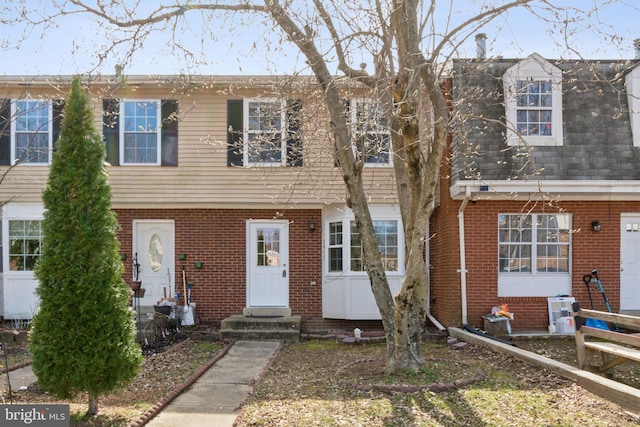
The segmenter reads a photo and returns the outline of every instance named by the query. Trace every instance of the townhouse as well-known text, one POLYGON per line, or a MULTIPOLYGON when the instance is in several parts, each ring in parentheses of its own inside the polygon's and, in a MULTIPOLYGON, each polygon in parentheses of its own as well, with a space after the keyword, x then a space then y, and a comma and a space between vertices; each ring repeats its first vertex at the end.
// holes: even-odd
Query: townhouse
MULTIPOLYGON (((218 323, 230 314, 259 314, 261 308, 270 308, 273 313, 302 315, 303 328, 328 328, 352 319, 375 322, 379 315, 361 259, 361 247, 350 210, 345 206, 343 182, 334 159, 322 104, 318 102, 317 89, 309 80, 259 76, 225 77, 118 76, 85 79, 95 110, 95 127, 105 137, 107 169, 116 213, 121 227, 118 235, 126 280, 140 280, 145 291, 139 305, 147 307, 183 291, 185 276, 199 321, 218 323)), ((38 306, 33 268, 39 256, 43 237, 40 228, 43 211, 40 195, 45 186, 70 77, 6 77, 0 78, 2 91, 0 157, 6 174, 0 188, 2 207, 2 271, 0 275, 0 314, 6 319, 30 319, 38 306)), ((395 205, 388 131, 386 127, 364 123, 382 123, 379 108, 345 89, 345 109, 356 124, 354 133, 361 142, 375 223, 384 242, 385 261, 393 287, 398 287, 403 274, 403 235, 399 212, 395 205)))
MULTIPOLYGON (((614 311, 640 313, 640 251, 640 70, 636 61, 592 60, 549 60, 534 53, 525 58, 509 59, 505 58, 456 60, 451 65, 453 128, 448 160, 442 167, 441 203, 432 217, 431 284, 433 313, 446 325, 466 323, 482 328, 482 316, 489 313, 492 307, 506 303, 514 314, 513 330, 545 330, 549 324, 549 298, 573 296, 584 307, 591 306, 583 276, 597 269, 614 311)), ((595 309, 607 310, 597 288, 592 289, 595 309)))
MULTIPOLYGON (((301 315, 303 330, 324 330, 336 327, 380 328, 379 315, 362 262, 359 238, 336 163, 326 113, 312 79, 258 76, 116 76, 85 79, 94 104, 96 129, 103 133, 114 210, 122 227, 118 235, 126 280, 141 280, 145 293, 140 305, 150 307, 162 298, 182 292, 184 270, 199 321, 217 324, 231 314, 259 315, 267 307, 270 313, 301 315)), ((514 314, 513 329, 546 329, 549 323, 548 298, 573 295, 583 306, 590 304, 582 276, 597 268, 614 311, 640 313, 640 127, 640 70, 635 61, 586 61, 552 60, 533 54, 525 58, 455 60, 449 65, 452 120, 449 150, 442 164, 440 193, 429 231, 430 312, 434 321, 446 326, 482 325, 482 317, 496 305, 507 303, 514 314)), ((6 173, 0 186, 2 205, 0 296, 0 315, 6 319, 29 319, 37 309, 33 268, 40 254, 42 207, 41 199, 70 77, 4 77, 0 78, 0 165, 6 173)), ((398 290, 404 273, 403 229, 396 199, 388 129, 381 110, 356 87, 344 86, 345 105, 358 151, 363 161, 374 221, 392 291, 398 290)))

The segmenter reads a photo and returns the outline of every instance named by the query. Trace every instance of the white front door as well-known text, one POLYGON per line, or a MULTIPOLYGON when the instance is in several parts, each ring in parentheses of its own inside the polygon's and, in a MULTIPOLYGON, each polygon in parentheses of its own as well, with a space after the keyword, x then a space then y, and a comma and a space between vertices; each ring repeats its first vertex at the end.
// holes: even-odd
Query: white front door
MULTIPOLYGON (((621 221, 620 274, 620 310, 640 310, 640 214, 621 214, 621 221)), ((605 290, 606 294, 606 284, 603 283, 605 290)))
POLYGON ((247 288, 247 307, 288 307, 289 301, 288 238, 288 221, 248 221, 247 226, 247 258, 248 262, 247 275, 248 279, 247 288))
POLYGON ((138 220, 133 222, 133 247, 134 279, 140 280, 142 287, 145 291, 144 297, 140 299, 140 306, 149 306, 157 304, 164 296, 171 297, 174 293, 175 264, 174 231, 174 222, 170 220, 138 220), (136 263, 138 271, 136 278, 136 263))

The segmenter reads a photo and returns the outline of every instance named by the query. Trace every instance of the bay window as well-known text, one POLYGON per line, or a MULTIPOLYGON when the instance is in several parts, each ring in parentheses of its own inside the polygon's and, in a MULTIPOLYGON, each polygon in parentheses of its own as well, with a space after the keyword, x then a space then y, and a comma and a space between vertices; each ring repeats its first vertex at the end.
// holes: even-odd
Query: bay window
POLYGON ((328 256, 329 272, 343 272, 343 249, 342 244, 343 240, 342 235, 342 222, 331 222, 329 225, 329 233, 328 256))
MULTIPOLYGON (((323 262, 322 309, 323 317, 334 319, 369 320, 379 320, 381 316, 371 286, 371 281, 367 273, 362 244, 362 237, 356 225, 353 212, 346 206, 336 205, 323 209, 323 262)), ((374 231, 389 289, 392 295, 397 295, 402 286, 405 260, 404 233, 399 209, 395 206, 371 205, 370 210, 374 231)))
MULTIPOLYGON (((354 220, 329 222, 328 227, 329 231, 328 250, 327 256, 329 272, 365 272, 365 266, 363 258, 363 250, 361 238, 354 220)), ((385 271, 397 273, 399 264, 398 235, 399 220, 373 220, 376 237, 385 271)))

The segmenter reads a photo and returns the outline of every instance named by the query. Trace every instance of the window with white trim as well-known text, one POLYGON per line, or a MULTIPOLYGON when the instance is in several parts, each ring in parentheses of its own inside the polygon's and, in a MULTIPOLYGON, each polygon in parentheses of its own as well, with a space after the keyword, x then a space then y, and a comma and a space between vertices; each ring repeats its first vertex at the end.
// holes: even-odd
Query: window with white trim
POLYGON ((161 141, 161 100, 122 100, 120 103, 120 116, 124 125, 120 127, 120 139, 121 164, 136 165, 159 165, 161 151, 160 147, 161 141))
POLYGON ((14 119, 12 129, 12 161, 24 164, 49 164, 51 159, 52 144, 53 140, 52 133, 52 106, 50 101, 40 100, 19 99, 12 102, 12 116, 14 119))
POLYGON ((553 106, 552 97, 552 82, 549 80, 535 80, 533 81, 521 80, 516 81, 517 101, 516 124, 517 132, 524 136, 536 135, 541 136, 550 136, 553 134, 552 129, 552 110, 553 106))
POLYGON ((343 225, 342 221, 329 223, 329 235, 328 256, 329 272, 343 272, 343 225))
POLYGON ((253 165, 282 165, 286 158, 286 108, 283 100, 263 98, 247 98, 244 104, 244 130, 245 134, 244 141, 244 164, 253 165))
POLYGON ((503 76, 505 105, 507 122, 507 141, 509 145, 517 145, 524 142, 530 145, 550 145, 559 146, 563 145, 562 117, 562 71, 535 53, 529 57, 508 69, 503 76))
POLYGON ((391 162, 390 128, 381 105, 376 100, 368 99, 352 99, 349 106, 350 121, 353 127, 352 132, 356 149, 356 153, 365 164, 369 166, 379 165, 384 166, 389 166, 391 162))
POLYGON ((499 242, 498 241, 499 253, 498 257, 499 274, 522 273, 534 274, 557 273, 569 273, 570 265, 571 237, 571 216, 567 214, 500 214, 498 218, 499 242))
POLYGON ((41 255, 43 236, 41 225, 41 220, 8 220, 9 236, 9 271, 33 271, 37 261, 41 255))
MULTIPOLYGON (((361 237, 354 220, 338 221, 329 222, 329 233, 328 260, 329 272, 365 272, 361 237)), ((399 220, 386 220, 373 220, 374 228, 385 271, 397 272, 399 264, 398 235, 399 220)))

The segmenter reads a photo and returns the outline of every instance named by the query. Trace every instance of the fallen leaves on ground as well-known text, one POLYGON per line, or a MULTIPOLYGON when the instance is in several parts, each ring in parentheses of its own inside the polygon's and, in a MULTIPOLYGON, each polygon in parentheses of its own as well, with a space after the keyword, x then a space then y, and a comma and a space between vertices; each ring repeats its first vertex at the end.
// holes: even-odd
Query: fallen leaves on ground
MULTIPOLYGON (((61 401, 54 398, 34 384, 25 391, 13 392, 13 404, 47 404, 60 403, 69 404, 72 417, 71 426, 113 427, 128 426, 138 419, 155 404, 170 393, 220 352, 223 347, 223 343, 190 339, 186 339, 169 347, 153 355, 146 356, 139 375, 121 390, 99 398, 99 413, 97 417, 84 419, 83 415, 87 408, 88 401, 86 395, 81 395, 71 401, 61 401)), ((8 352, 11 347, 18 353, 18 348, 26 348, 26 344, 7 345, 8 352)), ((4 401, 8 404, 8 396, 4 396, 4 401)), ((0 378, 4 382, 3 374, 0 378)))
MULTIPOLYGON (((390 375, 385 372, 386 348, 385 344, 343 345, 332 342, 308 341, 284 346, 255 392, 242 410, 236 423, 237 427, 262 426, 367 426, 461 426, 507 426, 511 427, 539 425, 554 426, 577 425, 625 427, 637 425, 638 419, 624 412, 617 405, 583 390, 571 381, 512 357, 496 353, 482 346, 470 345, 460 350, 439 341, 426 342, 424 352, 426 363, 419 372, 390 375), (436 391, 424 386, 434 383, 462 385, 436 391)), ((536 342, 531 350, 569 358, 576 350, 572 339, 536 342)))

